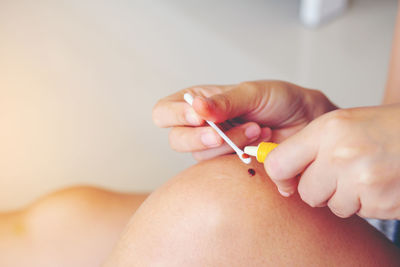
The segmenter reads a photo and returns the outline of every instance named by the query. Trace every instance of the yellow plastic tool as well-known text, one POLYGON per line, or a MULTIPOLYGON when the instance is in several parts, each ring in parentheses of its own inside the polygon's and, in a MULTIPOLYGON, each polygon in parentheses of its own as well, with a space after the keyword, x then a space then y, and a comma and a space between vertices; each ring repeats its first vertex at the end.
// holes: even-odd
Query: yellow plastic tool
POLYGON ((258 162, 263 163, 265 160, 267 156, 272 150, 278 146, 278 144, 271 142, 262 142, 257 146, 247 146, 244 148, 244 152, 249 155, 254 156, 255 156, 258 162))

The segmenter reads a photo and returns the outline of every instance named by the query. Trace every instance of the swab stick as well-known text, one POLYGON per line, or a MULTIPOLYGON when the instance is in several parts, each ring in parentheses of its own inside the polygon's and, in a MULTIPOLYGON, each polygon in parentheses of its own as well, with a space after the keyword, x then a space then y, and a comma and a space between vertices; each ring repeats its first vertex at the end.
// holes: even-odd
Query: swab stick
MULTIPOLYGON (((251 162, 251 158, 244 158, 243 156, 244 152, 234 144, 230 138, 213 122, 206 120, 206 121, 223 139, 236 153, 241 160, 246 164, 248 164, 251 162)), ((184 99, 188 104, 192 106, 193 102, 193 97, 191 94, 187 93, 184 94, 184 99)))

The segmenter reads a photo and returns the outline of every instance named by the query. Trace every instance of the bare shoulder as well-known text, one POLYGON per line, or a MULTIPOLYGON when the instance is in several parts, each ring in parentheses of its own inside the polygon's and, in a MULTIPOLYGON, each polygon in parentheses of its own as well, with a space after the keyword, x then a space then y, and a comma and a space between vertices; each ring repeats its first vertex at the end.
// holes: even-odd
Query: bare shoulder
POLYGON ((86 219, 99 219, 107 215, 105 211, 113 210, 118 211, 135 198, 135 195, 124 194, 115 192, 100 188, 89 186, 77 186, 63 189, 42 197, 26 208, 24 212, 26 221, 33 227, 37 224, 44 225, 55 220, 59 223, 73 223, 67 218, 80 218, 79 222, 83 222, 86 219))
POLYGON ((88 186, 79 186, 63 189, 42 197, 24 209, 13 213, 0 215, 0 219, 9 223, 0 223, 0 232, 4 233, 0 238, 0 266, 53 266, 62 262, 66 266, 98 266, 106 255, 110 252, 114 244, 131 216, 147 195, 127 194, 119 193, 99 188, 88 186), (24 257, 17 256, 24 255, 24 257))
MULTIPOLYGON (((301 200, 297 194, 289 198, 282 197, 264 170, 263 165, 253 161, 251 165, 245 165, 234 155, 228 155, 199 163, 178 174, 150 196, 135 214, 129 224, 128 229, 114 252, 116 257, 112 256, 110 262, 116 258, 134 262, 148 255, 157 255, 167 262, 185 255, 194 255, 200 257, 192 260, 201 266, 199 259, 207 258, 206 255, 221 255, 217 260, 228 259, 233 262, 248 259, 247 264, 252 263, 263 266, 262 261, 277 265, 325 265, 330 262, 339 265, 349 265, 353 263, 365 266, 374 266, 379 263, 387 262, 388 267, 399 258, 399 250, 388 240, 362 219, 356 216, 345 219, 338 218, 326 208, 311 208, 301 200), (174 244, 174 251, 170 250, 170 244, 174 244), (305 255, 315 255, 310 258, 305 255)), ((151 256, 146 258, 142 260, 151 262, 151 256)))

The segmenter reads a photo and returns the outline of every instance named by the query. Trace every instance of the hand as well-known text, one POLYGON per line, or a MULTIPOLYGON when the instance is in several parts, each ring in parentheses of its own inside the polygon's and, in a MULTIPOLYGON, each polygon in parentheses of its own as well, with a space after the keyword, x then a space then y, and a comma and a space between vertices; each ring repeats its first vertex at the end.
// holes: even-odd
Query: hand
POLYGON ((400 103, 396 105, 338 110, 326 114, 313 121, 305 128, 283 142, 269 154, 264 164, 269 175, 281 191, 289 195, 295 192, 297 187, 300 197, 312 207, 328 206, 338 217, 348 217, 356 213, 363 217, 386 219, 400 219, 400 103))
POLYGON ((153 109, 153 120, 158 127, 171 127, 169 141, 172 148, 181 152, 192 152, 194 157, 198 160, 203 160, 233 152, 230 148, 211 127, 204 125, 204 119, 223 124, 220 125, 226 133, 239 147, 267 140, 279 142, 290 136, 306 125, 312 120, 324 113, 336 108, 323 94, 315 90, 306 89, 290 83, 279 81, 257 81, 241 83, 237 85, 219 86, 199 86, 186 89, 160 100, 153 109), (195 97, 192 108, 183 100, 183 96, 187 91, 195 97))

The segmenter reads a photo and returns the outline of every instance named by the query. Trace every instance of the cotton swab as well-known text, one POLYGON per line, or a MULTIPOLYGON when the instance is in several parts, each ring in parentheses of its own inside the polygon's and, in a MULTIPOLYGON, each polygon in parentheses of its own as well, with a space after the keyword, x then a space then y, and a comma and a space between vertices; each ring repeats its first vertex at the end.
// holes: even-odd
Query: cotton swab
MULTIPOLYGON (((243 156, 244 152, 234 144, 228 136, 226 136, 224 132, 213 122, 206 120, 206 121, 221 137, 236 153, 241 160, 246 164, 248 164, 251 162, 251 158, 244 158, 243 156)), ((194 100, 192 95, 188 93, 185 93, 184 95, 184 99, 188 104, 192 106, 194 100)))

